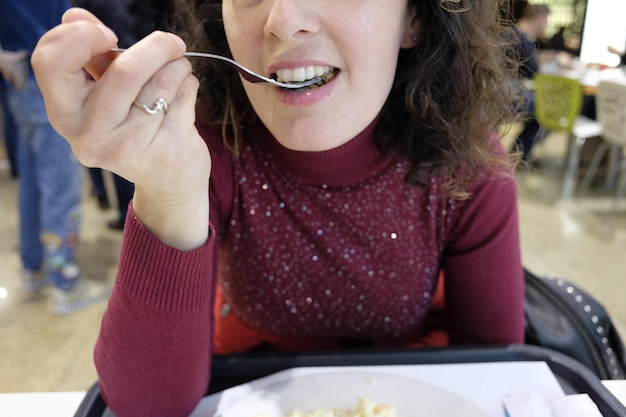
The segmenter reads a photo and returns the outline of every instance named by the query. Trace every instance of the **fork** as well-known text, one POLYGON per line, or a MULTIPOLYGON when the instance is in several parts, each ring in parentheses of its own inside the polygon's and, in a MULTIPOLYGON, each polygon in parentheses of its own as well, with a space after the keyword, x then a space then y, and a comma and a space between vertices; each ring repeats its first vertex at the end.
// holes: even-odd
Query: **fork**
MULTIPOLYGON (((291 89, 298 89, 307 87, 316 84, 320 84, 322 81, 322 77, 319 77, 302 82, 296 82, 284 83, 259 74, 251 70, 239 63, 233 60, 223 56, 209 53, 191 52, 185 52, 184 57, 197 57, 215 59, 226 63, 238 71, 241 76, 247 81, 253 83, 260 83, 265 82, 282 88, 291 89)), ((111 52, 122 52, 126 50, 123 48, 112 48, 111 52)))

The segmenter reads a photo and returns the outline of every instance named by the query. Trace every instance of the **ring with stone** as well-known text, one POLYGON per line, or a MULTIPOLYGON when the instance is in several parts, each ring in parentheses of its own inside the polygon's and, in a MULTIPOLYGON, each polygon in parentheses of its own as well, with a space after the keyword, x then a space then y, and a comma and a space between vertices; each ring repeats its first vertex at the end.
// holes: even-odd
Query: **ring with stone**
POLYGON ((164 113, 166 113, 168 109, 168 105, 166 101, 162 98, 158 98, 152 108, 151 107, 137 100, 132 103, 140 108, 150 115, 153 115, 161 111, 164 113))

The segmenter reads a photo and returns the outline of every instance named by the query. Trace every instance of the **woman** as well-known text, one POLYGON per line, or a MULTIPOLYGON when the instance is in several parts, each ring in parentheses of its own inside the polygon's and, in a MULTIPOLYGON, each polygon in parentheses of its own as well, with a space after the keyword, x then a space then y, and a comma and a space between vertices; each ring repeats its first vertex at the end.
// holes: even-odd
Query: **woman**
POLYGON ((172 34, 154 33, 118 56, 108 52, 117 43, 114 34, 83 10, 67 12, 63 24, 43 37, 33 60, 53 120, 84 163, 109 169, 137 185, 127 221, 118 277, 95 352, 103 395, 118 417, 144 415, 187 416, 207 390, 211 357, 214 353, 246 350, 262 345, 275 349, 339 346, 353 339, 374 346, 448 343, 432 325, 428 313, 441 271, 445 271, 446 332, 451 344, 515 343, 523 340, 523 293, 515 188, 506 156, 493 132, 510 109, 498 24, 498 2, 345 0, 228 0, 199 2, 179 1, 176 6, 188 45, 172 34), (196 78, 183 54, 185 49, 226 54, 250 68, 288 82, 323 74, 323 85, 300 92, 245 82, 222 62, 197 61, 196 78), (85 80, 81 67, 94 78, 85 80))

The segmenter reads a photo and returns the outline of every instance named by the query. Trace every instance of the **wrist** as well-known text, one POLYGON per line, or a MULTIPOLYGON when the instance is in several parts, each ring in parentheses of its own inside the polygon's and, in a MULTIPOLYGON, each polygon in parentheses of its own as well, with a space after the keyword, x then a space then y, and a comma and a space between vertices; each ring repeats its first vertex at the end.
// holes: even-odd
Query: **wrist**
POLYGON ((133 210, 138 219, 156 236, 164 243, 183 251, 190 251, 198 248, 205 243, 209 235, 209 210, 208 191, 195 193, 195 197, 183 196, 158 196, 136 187, 135 193, 132 204, 133 210))

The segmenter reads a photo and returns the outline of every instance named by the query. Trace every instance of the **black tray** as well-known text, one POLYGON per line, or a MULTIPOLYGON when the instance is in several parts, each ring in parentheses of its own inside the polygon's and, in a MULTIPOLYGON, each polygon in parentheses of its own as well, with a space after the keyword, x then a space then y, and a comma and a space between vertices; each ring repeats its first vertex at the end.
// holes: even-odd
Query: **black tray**
MULTIPOLYGON (((207 395, 283 370, 296 367, 321 366, 352 366, 375 365, 425 364, 538 361, 546 362, 556 377, 566 394, 587 393, 596 404, 604 417, 626 417, 626 408, 602 384, 598 377, 582 364, 562 354, 546 348, 527 345, 512 345, 504 347, 476 348, 461 348, 377 349, 325 351, 288 353, 265 352, 215 356, 213 360, 211 384, 207 395)), ((102 399, 97 382, 89 389, 74 417, 114 417, 102 399)))

